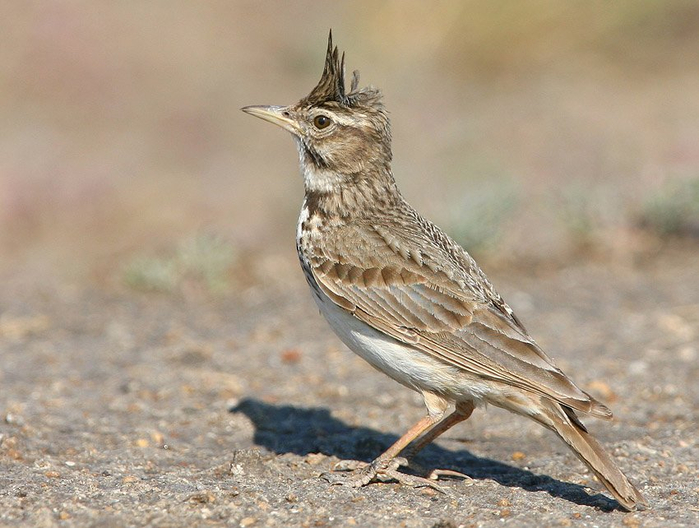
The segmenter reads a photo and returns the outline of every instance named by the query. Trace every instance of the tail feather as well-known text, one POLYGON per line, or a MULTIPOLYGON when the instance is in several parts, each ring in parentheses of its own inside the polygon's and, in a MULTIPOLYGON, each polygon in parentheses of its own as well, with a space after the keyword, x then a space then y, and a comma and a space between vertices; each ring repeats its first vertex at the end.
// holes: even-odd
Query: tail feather
POLYGON ((573 410, 545 398, 541 398, 542 408, 542 414, 531 416, 556 433, 594 473, 619 503, 623 507, 630 511, 637 509, 644 509, 648 507, 648 503, 637 488, 632 484, 600 444, 585 428, 575 414, 573 410))

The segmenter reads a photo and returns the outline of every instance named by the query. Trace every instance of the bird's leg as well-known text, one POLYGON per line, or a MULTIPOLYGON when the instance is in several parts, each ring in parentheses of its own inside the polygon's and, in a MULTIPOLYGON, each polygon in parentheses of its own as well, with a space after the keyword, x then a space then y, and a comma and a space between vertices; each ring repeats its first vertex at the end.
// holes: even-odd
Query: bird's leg
POLYGON ((334 467, 334 471, 351 471, 355 473, 348 479, 338 478, 327 474, 323 475, 326 479, 335 484, 345 484, 355 487, 362 487, 376 480, 384 481, 395 480, 401 483, 416 486, 430 486, 440 491, 444 491, 432 482, 442 476, 469 477, 456 471, 435 469, 425 478, 405 474, 398 471, 400 467, 409 465, 408 460, 446 431, 455 425, 469 418, 475 408, 473 402, 461 402, 457 403, 455 410, 443 419, 448 404, 445 400, 433 394, 423 393, 428 410, 428 414, 420 420, 382 454, 369 464, 355 461, 342 461, 334 467), (405 456, 398 456, 406 449, 405 456))
POLYGON ((444 419, 439 422, 432 428, 428 430, 420 437, 416 441, 410 445, 405 454, 405 458, 411 458, 445 432, 455 425, 464 421, 470 417, 476 406, 471 402, 457 404, 456 409, 444 419))
MULTIPOLYGON (((468 401, 469 402, 458 403, 454 411, 435 425, 434 427, 428 430, 405 450, 404 457, 409 460, 415 456, 420 451, 453 426, 464 421, 470 417, 475 408, 474 402, 468 401)), ((441 476, 452 476, 464 478, 468 478, 468 476, 458 472, 451 470, 434 469, 426 478, 437 479, 441 476)))
POLYGON ((429 480, 400 473, 397 468, 407 464, 407 460, 398 456, 411 442, 437 424, 441 416, 429 414, 420 420, 382 454, 369 464, 365 465, 341 463, 335 466, 334 471, 351 471, 355 473, 350 479, 338 479, 326 474, 325 478, 335 484, 345 484, 355 487, 362 487, 375 480, 380 480, 384 481, 395 480, 401 483, 416 486, 429 486, 442 491, 439 487, 429 480))

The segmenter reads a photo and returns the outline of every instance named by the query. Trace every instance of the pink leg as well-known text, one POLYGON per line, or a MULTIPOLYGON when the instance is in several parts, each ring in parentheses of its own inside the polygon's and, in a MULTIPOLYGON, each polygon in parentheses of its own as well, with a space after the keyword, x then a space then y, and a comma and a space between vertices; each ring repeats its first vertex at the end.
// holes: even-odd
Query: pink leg
POLYGON ((409 448, 405 454, 406 458, 411 458, 445 432, 455 425, 464 421, 470 417, 475 408, 474 404, 471 401, 457 404, 456 409, 448 416, 438 423, 421 437, 409 448))

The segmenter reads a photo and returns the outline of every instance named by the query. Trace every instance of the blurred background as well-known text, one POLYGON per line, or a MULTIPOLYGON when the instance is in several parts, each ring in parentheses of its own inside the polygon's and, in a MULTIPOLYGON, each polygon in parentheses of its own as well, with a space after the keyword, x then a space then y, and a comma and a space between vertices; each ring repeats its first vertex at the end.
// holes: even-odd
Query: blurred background
POLYGON ((286 133, 238 111, 247 104, 292 104, 309 92, 321 74, 329 27, 346 56, 347 70, 360 69, 364 83, 381 87, 393 122, 395 175, 407 200, 480 257, 507 265, 546 259, 612 258, 629 259, 659 251, 669 239, 693 248, 699 235, 699 2, 642 0, 570 2, 552 0, 433 2, 383 1, 299 2, 6 0, 0 6, 0 279, 23 277, 34 282, 60 280, 123 284, 139 289, 172 290, 192 274, 209 289, 224 288, 232 273, 253 279, 278 262, 297 269, 294 245, 295 224, 303 193, 294 144, 286 133), (261 256, 266 264, 252 267, 251 259, 261 256))

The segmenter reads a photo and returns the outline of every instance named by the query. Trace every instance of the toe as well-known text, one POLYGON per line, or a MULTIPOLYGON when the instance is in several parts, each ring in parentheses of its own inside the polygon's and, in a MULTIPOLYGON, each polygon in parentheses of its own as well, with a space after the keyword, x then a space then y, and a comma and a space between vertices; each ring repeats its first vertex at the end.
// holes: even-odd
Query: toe
POLYGON ((355 460, 341 460, 333 466, 333 471, 344 472, 351 472, 365 467, 368 465, 367 463, 355 460))
POLYGON ((457 471, 445 469, 435 469, 430 472, 426 478, 433 480, 438 480, 442 477, 460 478, 469 481, 473 479, 467 475, 457 471))

